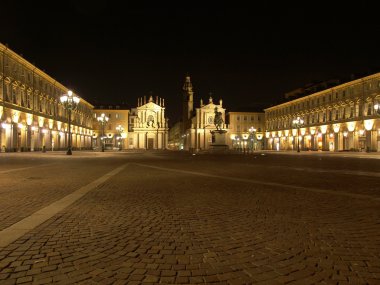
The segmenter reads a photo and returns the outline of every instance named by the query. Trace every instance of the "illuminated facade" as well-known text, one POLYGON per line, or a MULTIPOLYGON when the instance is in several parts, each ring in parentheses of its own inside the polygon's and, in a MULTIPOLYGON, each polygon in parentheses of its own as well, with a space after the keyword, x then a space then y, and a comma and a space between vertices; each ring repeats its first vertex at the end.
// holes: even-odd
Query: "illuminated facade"
POLYGON ((214 123, 215 109, 219 112, 221 112, 221 116, 223 120, 223 123, 221 127, 227 134, 227 140, 226 142, 230 147, 231 141, 229 137, 229 131, 228 126, 225 122, 225 110, 222 106, 222 100, 219 100, 219 104, 215 104, 211 95, 209 98, 208 104, 204 104, 202 98, 200 101, 200 107, 193 111, 193 88, 190 80, 190 76, 187 76, 183 88, 183 134, 182 132, 183 145, 179 148, 181 149, 193 151, 204 150, 210 149, 212 142, 212 135, 211 131, 215 131, 216 127, 214 123))
POLYGON ((96 106, 94 110, 93 117, 93 124, 94 128, 93 133, 93 147, 96 149, 100 149, 103 144, 105 150, 114 149, 118 149, 120 150, 128 148, 128 143, 129 123, 129 110, 125 106, 115 105, 109 105, 107 106, 96 106), (104 125, 104 130, 102 125, 97 119, 103 114, 109 119, 104 125))
POLYGON ((129 120, 130 131, 128 134, 128 149, 167 149, 168 145, 168 120, 165 116, 165 100, 156 96, 155 103, 152 95, 150 96, 147 102, 145 95, 143 98, 139 98, 137 108, 131 109, 129 120))
POLYGON ((372 75, 355 80, 300 98, 269 108, 265 109, 266 130, 265 137, 268 149, 279 150, 296 150, 298 142, 301 150, 346 151, 380 151, 380 117, 376 112, 374 106, 380 99, 380 72, 372 75), (298 117, 303 120, 303 124, 297 128, 292 122, 298 117))
MULTIPOLYGON (((30 63, 5 46, 0 43, 0 118, 1 122, 0 127, 0 141, 1 151, 14 151, 63 150, 67 148, 68 144, 68 120, 67 111, 59 100, 61 96, 68 93, 69 89, 64 86, 30 63)), ((81 98, 79 105, 71 114, 71 125, 72 149, 91 149, 92 123, 92 105, 81 98)))
POLYGON ((236 150, 259 150, 263 149, 263 138, 265 126, 265 116, 264 112, 230 112, 227 114, 230 128, 231 147, 236 150))

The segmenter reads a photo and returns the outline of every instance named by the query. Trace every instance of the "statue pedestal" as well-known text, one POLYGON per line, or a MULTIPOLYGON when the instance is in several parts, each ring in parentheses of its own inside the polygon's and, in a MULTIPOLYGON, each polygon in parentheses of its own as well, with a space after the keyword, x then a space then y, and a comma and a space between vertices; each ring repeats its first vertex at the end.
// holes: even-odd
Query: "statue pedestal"
POLYGON ((216 131, 211 131, 212 137, 212 142, 210 146, 210 150, 213 152, 224 152, 228 150, 229 149, 227 144, 226 143, 226 135, 227 131, 223 130, 214 130, 216 131))

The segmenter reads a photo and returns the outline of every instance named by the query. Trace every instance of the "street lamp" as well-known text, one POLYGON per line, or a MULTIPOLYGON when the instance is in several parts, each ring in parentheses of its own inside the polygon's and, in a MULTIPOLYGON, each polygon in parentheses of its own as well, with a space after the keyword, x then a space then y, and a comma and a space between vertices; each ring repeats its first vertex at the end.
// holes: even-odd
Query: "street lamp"
POLYGON ((299 132, 300 126, 301 128, 304 124, 304 120, 302 118, 298 117, 295 119, 294 119, 292 123, 293 123, 293 127, 297 128, 297 152, 300 152, 299 139, 299 132))
POLYGON ((101 140, 103 140, 102 145, 102 152, 104 152, 105 146, 104 129, 104 128, 107 123, 109 119, 103 112, 99 117, 97 117, 98 122, 101 124, 102 128, 102 135, 101 140))
POLYGON ((123 138, 124 128, 120 125, 119 124, 116 128, 116 129, 118 132, 119 133, 118 140, 121 140, 121 145, 120 142, 118 142, 119 146, 119 150, 122 150, 122 146, 123 138))
POLYGON ((72 139, 71 134, 71 112, 76 109, 80 101, 80 98, 74 95, 73 96, 73 92, 69 90, 67 94, 61 95, 60 100, 64 107, 68 112, 68 129, 69 133, 68 140, 68 149, 66 154, 68 155, 72 155, 72 151, 71 140, 72 139))
POLYGON ((250 148, 253 154, 255 142, 256 136, 256 130, 252 125, 249 129, 250 137, 249 135, 250 141, 250 148))

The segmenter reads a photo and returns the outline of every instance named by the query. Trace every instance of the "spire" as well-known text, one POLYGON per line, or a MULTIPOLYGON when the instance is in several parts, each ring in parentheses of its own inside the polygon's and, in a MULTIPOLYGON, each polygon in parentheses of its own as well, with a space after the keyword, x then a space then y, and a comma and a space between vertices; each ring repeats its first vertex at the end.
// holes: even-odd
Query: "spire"
POLYGON ((188 74, 185 78, 185 82, 183 86, 183 90, 188 92, 192 92, 193 91, 192 88, 193 88, 191 82, 190 77, 188 74))

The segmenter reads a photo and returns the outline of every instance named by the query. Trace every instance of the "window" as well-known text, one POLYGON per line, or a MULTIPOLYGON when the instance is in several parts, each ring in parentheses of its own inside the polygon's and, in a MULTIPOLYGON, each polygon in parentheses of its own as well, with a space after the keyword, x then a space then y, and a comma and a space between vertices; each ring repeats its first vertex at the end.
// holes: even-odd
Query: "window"
POLYGON ((367 105, 367 114, 368 116, 372 115, 372 105, 373 104, 369 103, 367 105))
POLYGON ((237 116, 236 119, 238 121, 240 121, 240 116, 237 116))
POLYGON ((119 114, 117 112, 115 115, 116 120, 117 119, 119 118, 119 114))
POLYGON ((251 116, 251 122, 255 121, 254 120, 254 116, 251 116))
POLYGON ((247 121, 247 116, 242 117, 244 118, 244 121, 247 121))

